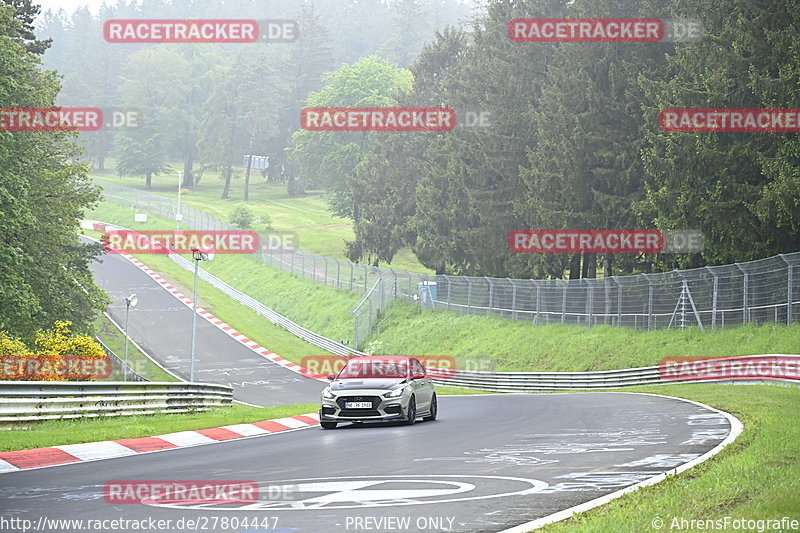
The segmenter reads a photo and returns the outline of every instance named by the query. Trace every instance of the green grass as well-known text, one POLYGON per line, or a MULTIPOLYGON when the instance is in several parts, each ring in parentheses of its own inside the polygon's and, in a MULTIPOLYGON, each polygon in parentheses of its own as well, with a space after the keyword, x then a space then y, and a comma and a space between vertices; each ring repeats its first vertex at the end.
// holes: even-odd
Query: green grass
MULTIPOLYGON (((252 172, 251 177, 250 198, 246 204, 257 218, 267 214, 271 217, 273 230, 282 233, 294 233, 299 241, 294 247, 324 256, 344 260, 345 241, 353 241, 354 235, 351 220, 335 217, 328 211, 327 201, 322 191, 309 191, 304 197, 292 198, 287 195, 286 184, 266 183, 259 172, 252 172)), ((182 196, 182 203, 208 213, 226 222, 230 222, 230 215, 235 206, 243 201, 243 178, 232 180, 229 199, 220 200, 223 184, 219 174, 206 172, 199 185, 193 187, 190 193, 182 196)), ((123 178, 116 175, 111 165, 108 171, 92 171, 91 177, 99 184, 110 183, 145 190, 143 178, 123 178)), ((177 171, 171 175, 153 176, 151 193, 175 200, 177 196, 177 171)), ((391 265, 381 264, 392 268, 423 273, 433 272, 420 264, 409 248, 398 251, 391 265)), ((259 231, 265 229, 261 225, 252 228, 259 231)))
MULTIPOLYGON (((703 332, 696 328, 661 330, 649 332, 603 326, 590 328, 560 325, 535 326, 494 317, 457 315, 453 313, 430 311, 421 313, 417 307, 396 302, 389 309, 389 318, 368 345, 371 354, 453 355, 466 367, 469 358, 489 359, 490 365, 481 368, 505 371, 575 371, 606 370, 655 365, 664 357, 687 356, 729 356, 768 353, 800 353, 800 326, 756 325, 703 332)), ((309 329, 335 340, 353 339, 353 320, 349 311, 360 299, 362 295, 306 281, 244 256, 219 256, 213 261, 202 266, 228 283, 309 329)), ((274 334, 264 335, 261 330, 271 325, 248 309, 204 283, 200 291, 202 303, 221 318, 268 348, 295 362, 305 355, 320 353, 319 349, 306 345, 299 351, 291 345, 295 337, 273 326, 274 334)), ((141 256, 144 262, 187 291, 191 286, 191 274, 162 256, 141 256)), ((133 209, 114 204, 100 206, 90 217, 133 227, 133 209)), ((151 216, 142 229, 163 228, 165 223, 151 216)))
MULTIPOLYGON (((128 344, 128 366, 138 374, 150 381, 177 381, 176 379, 156 365, 145 355, 136 348, 130 341, 128 344)), ((94 322, 97 329, 97 337, 120 358, 124 360, 125 346, 125 337, 123 333, 112 324, 110 320, 102 315, 94 322)), ((112 380, 122 380, 122 371, 116 370, 110 378, 112 380)))
POLYGON ((406 305, 396 305, 391 310, 392 315, 372 344, 377 353, 438 354, 487 358, 495 362, 497 371, 577 371, 608 370, 657 365, 663 357, 688 356, 730 356, 769 353, 800 354, 800 323, 789 326, 769 325, 749 325, 732 329, 702 331, 696 328, 648 331, 638 331, 607 326, 585 327, 558 325, 535 326, 494 317, 476 316, 459 316, 448 312, 427 311, 423 313, 406 305))
POLYGON ((173 414, 141 415, 101 418, 44 421, 32 423, 24 430, 0 430, 0 451, 10 451, 60 445, 128 438, 146 437, 186 430, 196 430, 241 423, 248 423, 314 412, 318 410, 318 404, 297 404, 284 406, 257 408, 234 403, 230 406, 211 409, 204 412, 173 414))
MULTIPOLYGON (((650 487, 643 488, 597 508, 539 530, 550 533, 565 532, 657 532, 651 525, 656 517, 664 521, 663 531, 678 531, 669 527, 675 517, 691 520, 712 520, 727 517, 753 519, 779 519, 785 516, 800 520, 800 394, 796 388, 764 385, 742 386, 699 384, 633 388, 624 390, 656 393, 696 400, 732 414, 744 423, 744 431, 736 440, 712 459, 650 487)), ((702 528, 689 528, 680 531, 697 531, 702 528)))

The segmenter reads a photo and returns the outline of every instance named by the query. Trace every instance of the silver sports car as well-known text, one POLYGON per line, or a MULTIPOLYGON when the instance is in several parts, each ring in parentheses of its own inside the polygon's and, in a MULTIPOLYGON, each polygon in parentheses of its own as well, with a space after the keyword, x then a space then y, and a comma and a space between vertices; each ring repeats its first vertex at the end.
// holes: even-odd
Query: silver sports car
POLYGON ((338 375, 327 376, 333 382, 322 391, 321 399, 320 418, 322 429, 334 429, 340 422, 403 421, 407 424, 414 424, 418 416, 428 422, 437 418, 437 399, 433 383, 421 362, 414 357, 400 356, 363 356, 350 359, 338 375))

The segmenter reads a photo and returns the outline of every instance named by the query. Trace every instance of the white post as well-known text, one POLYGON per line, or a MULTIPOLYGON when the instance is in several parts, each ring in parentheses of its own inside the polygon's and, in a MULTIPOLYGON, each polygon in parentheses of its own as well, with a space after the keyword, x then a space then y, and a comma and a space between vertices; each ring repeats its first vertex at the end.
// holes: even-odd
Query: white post
POLYGON ((177 205, 177 209, 175 217, 176 219, 176 230, 180 230, 179 224, 182 217, 181 212, 181 195, 182 175, 182 171, 178 171, 178 183, 177 192, 178 196, 177 205))
POLYGON ((199 264, 200 258, 195 257, 194 281, 193 298, 193 313, 192 328, 191 349, 190 372, 190 382, 194 382, 195 366, 195 359, 196 321, 197 311, 196 313, 197 305, 197 284, 199 264))

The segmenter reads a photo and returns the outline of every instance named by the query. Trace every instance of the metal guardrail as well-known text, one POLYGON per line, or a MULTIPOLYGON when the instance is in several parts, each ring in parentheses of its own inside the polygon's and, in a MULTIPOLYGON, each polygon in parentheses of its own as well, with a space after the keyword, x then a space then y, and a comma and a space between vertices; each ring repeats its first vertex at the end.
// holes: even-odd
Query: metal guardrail
MULTIPOLYGON (((544 392, 617 388, 646 385, 710 382, 741 382, 737 380, 721 378, 717 379, 688 380, 665 379, 659 366, 604 371, 578 372, 497 372, 454 370, 439 371, 435 369, 427 369, 437 385, 479 389, 496 392, 544 392)), ((773 354, 728 358, 744 364, 752 360, 762 360, 766 357, 791 359, 796 361, 799 355, 773 354)), ((756 377, 747 381, 767 380, 800 384, 796 379, 783 379, 772 377, 756 377)), ((708 359, 710 363, 720 359, 708 359)))
POLYGON ((0 423, 64 419, 205 411, 212 407, 231 405, 233 398, 232 388, 224 385, 196 383, 150 382, 101 382, 0 381, 0 423))

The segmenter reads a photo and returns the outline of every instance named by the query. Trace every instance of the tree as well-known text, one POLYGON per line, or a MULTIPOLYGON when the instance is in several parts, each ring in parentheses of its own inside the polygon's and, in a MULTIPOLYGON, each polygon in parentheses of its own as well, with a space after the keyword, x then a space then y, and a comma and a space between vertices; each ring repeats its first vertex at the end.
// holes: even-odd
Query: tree
MULTIPOLYGON (((93 282, 89 264, 100 252, 99 246, 83 244, 76 237, 84 210, 93 207, 100 200, 100 191, 87 176, 87 166, 73 162, 81 155, 71 133, 47 131, 22 132, 0 131, 0 234, 0 331, 8 331, 21 338, 30 340, 37 329, 49 327, 58 320, 69 320, 82 332, 91 331, 94 318, 107 302, 104 294, 93 282)), ((5 30, 0 37, 0 100, 8 107, 53 107, 59 87, 54 72, 39 70, 40 60, 5 30)), ((13 28, 19 25, 12 8, 0 8, 0 28, 13 28)))
MULTIPOLYGON (((309 131, 303 130, 295 133, 292 138, 293 142, 289 152, 291 159, 297 163, 301 174, 306 183, 323 186, 328 190, 330 210, 337 216, 357 219, 353 209, 353 199, 346 181, 354 175, 357 167, 363 160, 370 133, 364 132, 309 131)), ((398 96, 411 90, 412 76, 408 70, 396 68, 377 56, 369 56, 351 66, 346 64, 325 78, 325 86, 318 92, 310 94, 307 101, 308 107, 390 107, 396 105, 398 96)))
POLYGON ((13 29, 4 27, 3 34, 9 36, 18 42, 22 43, 28 52, 38 55, 42 55, 51 45, 53 39, 41 40, 37 40, 33 32, 34 28, 34 21, 41 12, 40 6, 33 4, 33 0, 0 0, 0 6, 5 6, 13 8, 13 17, 17 22, 13 29))
POLYGON ((120 130, 114 150, 118 160, 117 171, 121 175, 145 176, 147 189, 151 187, 151 177, 170 170, 166 162, 169 157, 169 147, 175 145, 187 119, 180 104, 185 101, 188 88, 185 83, 189 73, 189 65, 187 60, 167 47, 156 47, 143 50, 132 55, 127 63, 120 93, 125 107, 142 109, 142 115, 139 127, 120 130))

